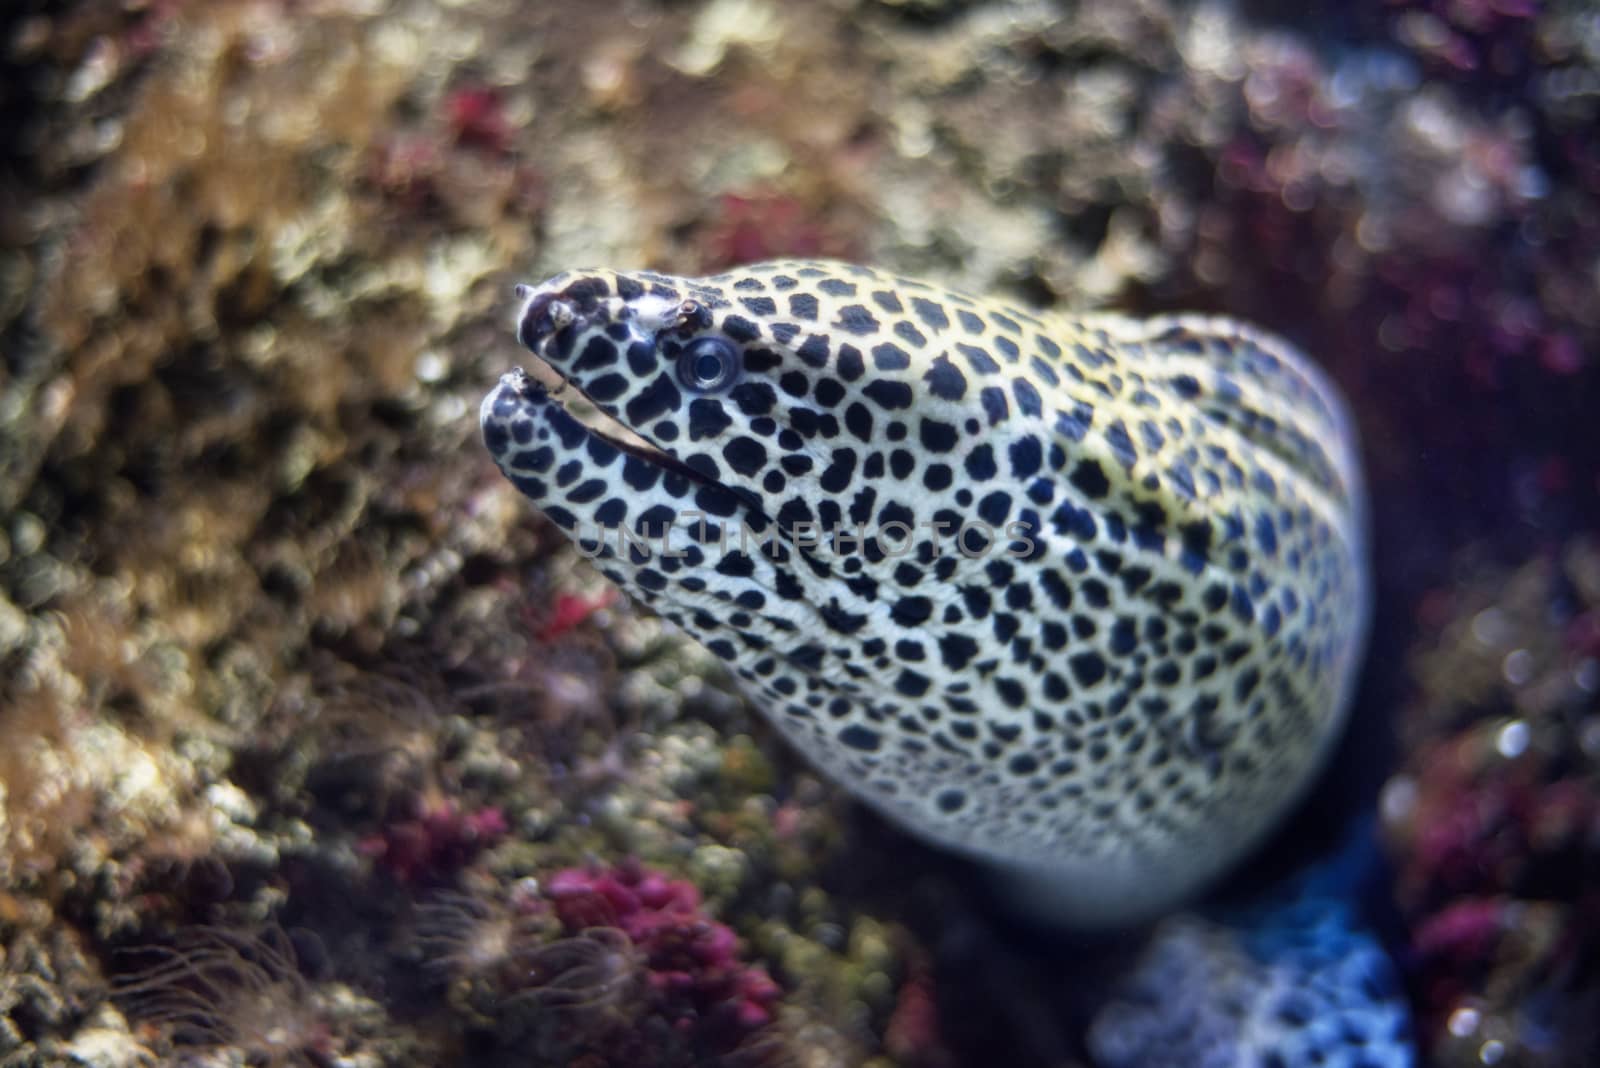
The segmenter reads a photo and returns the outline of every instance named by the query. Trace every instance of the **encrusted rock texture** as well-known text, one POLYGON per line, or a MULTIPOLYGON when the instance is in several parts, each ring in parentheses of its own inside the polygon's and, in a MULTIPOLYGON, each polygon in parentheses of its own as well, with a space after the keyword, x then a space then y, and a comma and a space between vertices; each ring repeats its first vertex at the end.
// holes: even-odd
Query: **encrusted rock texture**
POLYGON ((700 649, 614 593, 498 475, 476 439, 476 402, 517 355, 511 285, 586 263, 698 272, 788 253, 843 256, 1052 307, 1227 311, 1286 334, 1327 366, 1354 401, 1372 487, 1379 603, 1374 646, 1335 807, 1378 805, 1391 864, 1389 940, 1415 1009, 1426 1064, 1555 1066, 1600 1064, 1600 429, 1600 17, 1578 0, 1394 0, 1307 6, 1150 0, 550 0, 13 0, 0 20, 0 1065, 155 1064, 1087 1065, 1086 1022, 1139 938, 1047 946, 1008 927, 969 872, 879 824, 783 748, 700 649))

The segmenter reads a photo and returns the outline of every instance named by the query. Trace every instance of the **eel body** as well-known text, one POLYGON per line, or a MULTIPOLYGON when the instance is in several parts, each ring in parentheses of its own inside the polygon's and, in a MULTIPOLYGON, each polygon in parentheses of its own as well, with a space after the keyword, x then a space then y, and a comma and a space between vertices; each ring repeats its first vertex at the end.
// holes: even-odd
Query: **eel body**
POLYGON ((1147 319, 1040 312, 855 265, 783 260, 703 278, 577 269, 523 290, 517 337, 569 385, 553 394, 518 369, 506 375, 481 405, 482 436, 502 472, 618 584, 694 636, 729 665, 762 711, 824 772, 913 833, 1003 871, 1035 911, 1079 925, 1111 925, 1150 916, 1196 893, 1258 843, 1310 784, 1345 719, 1370 615, 1365 502, 1351 419, 1330 381, 1286 342, 1231 319, 1180 315, 1147 319), (562 407, 570 386, 631 434, 589 426, 562 407))

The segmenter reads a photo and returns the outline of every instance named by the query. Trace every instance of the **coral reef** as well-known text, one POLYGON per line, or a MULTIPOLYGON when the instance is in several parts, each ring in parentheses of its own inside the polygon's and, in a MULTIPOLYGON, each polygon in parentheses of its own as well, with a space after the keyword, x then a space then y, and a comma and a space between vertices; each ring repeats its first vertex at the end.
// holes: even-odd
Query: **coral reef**
POLYGON ((1387 960, 1373 942, 1354 936, 1351 918, 1335 903, 1324 901, 1316 917, 1298 916, 1296 936, 1306 943, 1299 959, 1259 959, 1241 948, 1236 932, 1187 915, 1162 921, 1138 970, 1096 1020, 1088 1036, 1095 1063, 1103 1068, 1200 1066, 1212 1068, 1243 1064, 1324 1064, 1341 1068, 1407 1066, 1414 1063, 1404 1006, 1387 960))
POLYGON ((1183 914, 1164 921, 1153 932, 1141 960, 1099 1012, 1089 1032, 1089 1043, 1100 1068, 1140 1065, 1324 1065, 1354 1068, 1408 1068, 1416 1063, 1409 1007, 1396 972, 1357 904, 1380 879, 1372 822, 1362 818, 1345 835, 1344 843, 1316 865, 1253 894, 1250 902, 1216 905, 1208 915, 1183 914))
POLYGON ((164 1029, 172 1042, 178 1046, 241 1050, 247 1059, 275 1066, 324 1062, 339 1052, 330 1019, 314 1000, 312 988, 299 973, 296 952, 280 929, 252 935, 221 928, 187 929, 176 948, 150 947, 142 952, 154 961, 128 974, 115 986, 115 998, 135 1020, 164 1029))
POLYGON ((621 930, 643 956, 650 986, 662 997, 677 1025, 695 1030, 695 1040, 717 1053, 733 1048, 771 1022, 781 990, 763 969, 742 964, 737 956, 734 930, 705 916, 696 885, 637 865, 624 865, 612 870, 565 869, 552 876, 546 890, 563 925, 568 931, 607 926, 621 930))
POLYGON ((1382 795, 1386 829, 1398 866, 1396 893, 1412 932, 1410 944, 1423 1025, 1439 1064, 1577 1065, 1600 1059, 1593 966, 1600 949, 1600 902, 1595 893, 1600 866, 1595 828, 1600 825, 1600 728, 1595 697, 1600 681, 1594 621, 1600 618, 1600 547, 1586 538, 1509 570, 1493 570, 1423 602, 1428 629, 1412 657, 1418 689, 1403 718, 1409 757, 1382 795))
MULTIPOLYGON (((1336 5, 1004 0, 604 0, 546 3, 21 0, 0 22, 0 1058, 9 1063, 157 1064, 186 1033, 120 1009, 110 982, 207 931, 308 930, 326 951, 272 973, 318 1008, 345 1060, 364 1063, 526 1064, 524 1039, 640 1065, 690 1047, 614 1019, 667 1020, 649 976, 687 970, 674 1012, 700 1020, 707 998, 767 1022, 705 1038, 733 1064, 1088 1064, 1091 1018, 1141 946, 1069 952, 995 934, 982 888, 843 802, 749 718, 707 656, 620 600, 503 486, 474 439, 477 398, 513 359, 510 284, 583 263, 701 269, 813 249, 1041 303, 1225 310, 1287 334, 1330 368, 1357 406, 1372 482, 1380 594, 1374 655, 1339 788, 1383 796, 1404 975, 1431 1063, 1561 1065, 1595 1062, 1594 721, 1600 606, 1592 534, 1600 517, 1600 303, 1600 30, 1586 3, 1441 0, 1336 5), (629 855, 698 910, 681 969, 651 965, 651 941, 565 926, 558 910, 606 899, 602 923, 686 924, 690 909, 608 904, 629 855), (584 888, 572 903, 546 898, 562 880, 584 888), (693 948, 723 963, 718 986, 693 948)), ((188 1031, 215 1060, 243 1058, 248 1032, 188 1031)), ((1229 935, 1218 959, 1254 982, 1263 968, 1229 935)), ((1156 945, 1211 946, 1215 928, 1169 928, 1156 945)))

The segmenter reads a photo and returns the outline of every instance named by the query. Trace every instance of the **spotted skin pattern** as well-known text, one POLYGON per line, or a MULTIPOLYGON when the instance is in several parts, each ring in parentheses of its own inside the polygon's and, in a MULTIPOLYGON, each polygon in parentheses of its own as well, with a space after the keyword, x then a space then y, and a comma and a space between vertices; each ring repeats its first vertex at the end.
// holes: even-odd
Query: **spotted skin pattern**
POLYGON ((696 637, 728 664, 772 722, 821 769, 911 831, 1010 873, 1023 895, 1070 922, 1107 925, 1151 914, 1197 891, 1261 838, 1307 786, 1344 719, 1369 617, 1364 499, 1351 422, 1330 382, 1284 342, 1233 320, 1179 315, 1148 319, 1036 312, 864 267, 824 261, 778 261, 704 278, 580 269, 523 290, 518 339, 644 445, 587 427, 521 370, 506 375, 481 406, 483 438, 501 470, 617 583, 696 637), (651 553, 614 535, 619 528, 651 537, 651 553))

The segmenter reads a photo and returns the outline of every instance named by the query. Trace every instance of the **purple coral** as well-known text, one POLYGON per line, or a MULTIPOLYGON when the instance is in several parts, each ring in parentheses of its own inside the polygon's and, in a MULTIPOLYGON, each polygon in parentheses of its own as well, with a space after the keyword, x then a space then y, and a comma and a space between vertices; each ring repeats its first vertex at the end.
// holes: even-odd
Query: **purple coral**
POLYGON ((781 989, 764 969, 740 961, 736 935, 730 927, 707 916, 696 886, 630 861, 611 868, 563 869, 547 882, 546 894, 563 926, 571 933, 603 927, 619 929, 642 954, 657 1010, 697 1047, 714 1054, 731 1052, 772 1021, 781 989))
POLYGON ((449 800, 422 803, 414 816, 387 823, 380 831, 362 838, 357 848, 402 883, 413 884, 438 881, 462 868, 486 846, 491 845, 510 829, 502 810, 492 806, 467 811, 449 800))
POLYGON ((446 96, 443 106, 445 120, 456 144, 497 155, 505 153, 509 148, 514 130, 499 92, 490 86, 470 85, 457 88, 446 96))

